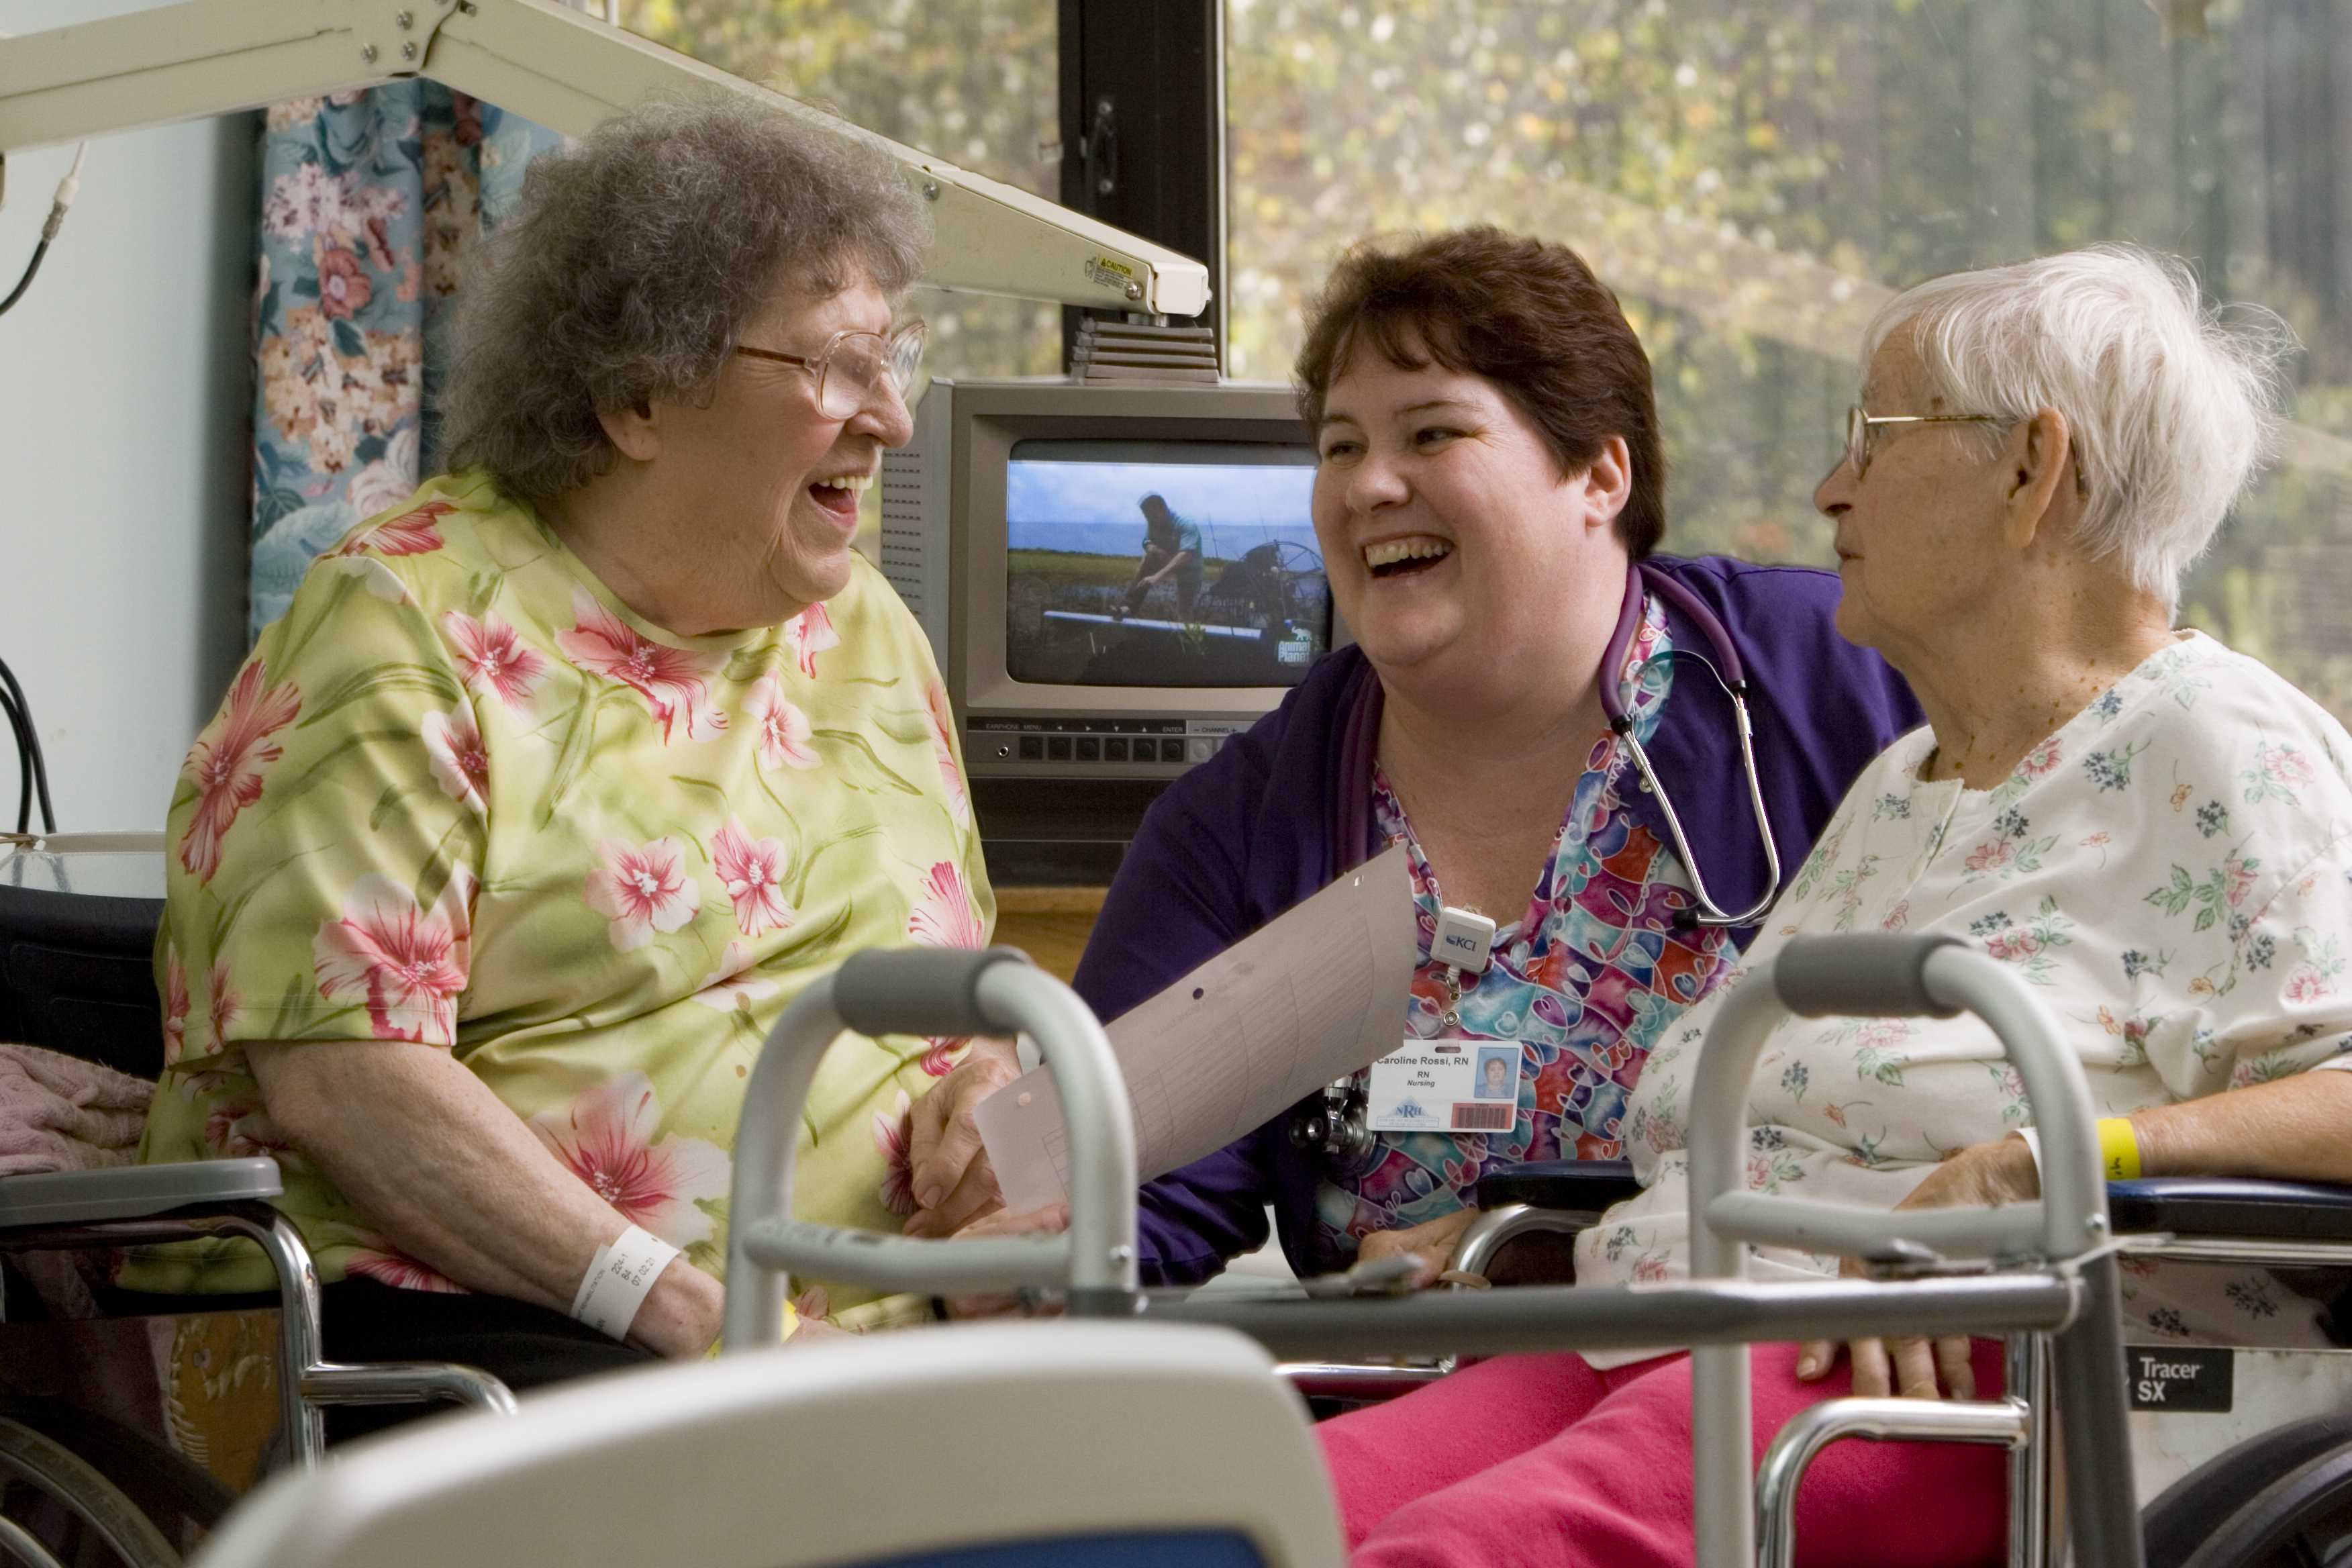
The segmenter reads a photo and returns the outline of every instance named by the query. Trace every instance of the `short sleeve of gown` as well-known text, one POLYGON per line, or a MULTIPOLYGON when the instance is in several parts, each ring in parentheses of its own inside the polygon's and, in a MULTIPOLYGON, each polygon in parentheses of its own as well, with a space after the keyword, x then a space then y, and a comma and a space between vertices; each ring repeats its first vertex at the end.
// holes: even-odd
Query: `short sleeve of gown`
POLYGON ((468 974, 470 904, 478 882, 489 761, 454 658, 402 575, 374 555, 322 559, 239 670, 220 711, 197 739, 175 789, 168 824, 168 902, 157 964, 166 1003, 166 1060, 184 1066, 246 1040, 404 1039, 449 1047, 468 974))

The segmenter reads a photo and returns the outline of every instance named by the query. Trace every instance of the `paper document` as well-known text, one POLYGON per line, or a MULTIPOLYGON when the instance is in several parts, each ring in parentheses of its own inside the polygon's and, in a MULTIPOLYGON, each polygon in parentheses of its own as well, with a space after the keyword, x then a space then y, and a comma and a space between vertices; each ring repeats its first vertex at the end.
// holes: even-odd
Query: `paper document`
MULTIPOLYGON (((1405 852, 1397 847, 1360 867, 1106 1027, 1131 1099, 1140 1179, 1148 1180, 1224 1147, 1315 1089, 1394 1051, 1418 955, 1418 936, 1405 852)), ((1066 1198, 1067 1163, 1061 1107, 1047 1068, 1041 1067, 999 1089, 977 1107, 976 1121, 1009 1209, 1024 1214, 1066 1198)))

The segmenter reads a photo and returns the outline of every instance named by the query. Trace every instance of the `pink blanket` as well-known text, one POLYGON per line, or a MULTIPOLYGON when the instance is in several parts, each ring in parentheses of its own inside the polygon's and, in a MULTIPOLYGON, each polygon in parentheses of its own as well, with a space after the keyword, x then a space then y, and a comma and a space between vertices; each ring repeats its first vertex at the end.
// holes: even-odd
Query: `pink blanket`
POLYGON ((153 1085, 94 1062, 29 1046, 0 1043, 0 1176, 121 1165, 134 1160, 153 1085))

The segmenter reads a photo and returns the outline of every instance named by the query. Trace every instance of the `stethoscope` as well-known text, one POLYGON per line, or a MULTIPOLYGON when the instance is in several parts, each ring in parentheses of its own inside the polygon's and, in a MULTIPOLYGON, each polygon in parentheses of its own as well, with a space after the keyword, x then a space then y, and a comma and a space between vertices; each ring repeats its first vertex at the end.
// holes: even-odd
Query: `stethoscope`
POLYGON ((1617 626, 1603 655, 1599 692, 1602 710, 1615 734, 1624 742, 1646 787, 1658 803, 1677 855, 1690 878, 1698 908, 1682 911, 1676 925, 1715 928, 1745 926, 1760 919, 1778 893, 1781 867, 1761 789, 1748 705, 1748 687, 1736 647, 1721 622, 1696 595, 1664 571, 1643 562, 1630 573, 1617 626), (1767 858, 1768 870, 1764 889, 1756 902, 1738 914, 1727 913, 1712 899, 1670 798, 1634 731, 1616 674, 1623 668, 1642 621, 1645 584, 1683 612, 1701 630, 1719 663, 1710 666, 1734 705, 1739 747, 1753 817, 1767 858))
MULTIPOLYGON (((1778 895, 1781 868, 1756 763, 1744 666, 1726 626, 1694 593, 1656 566, 1643 562, 1629 571, 1618 620, 1603 652, 1598 686, 1601 706, 1613 733, 1622 741, 1648 792, 1656 799, 1677 856, 1688 874, 1697 906, 1680 910, 1675 922, 1679 929, 1739 927, 1756 922, 1778 895), (1624 701, 1622 675, 1643 620, 1645 590, 1654 590, 1696 626, 1715 657, 1709 667, 1733 703, 1738 738, 1753 818, 1765 851, 1768 871, 1763 892, 1750 907, 1735 914, 1718 906, 1709 891, 1672 801, 1638 737, 1624 701)), ((1350 1078, 1329 1084, 1317 1101, 1293 1114, 1287 1130, 1291 1142, 1302 1150, 1324 1154, 1340 1170, 1361 1172, 1376 1153, 1376 1141, 1366 1126, 1361 1084, 1350 1078)), ((1370 778, 1381 707, 1378 700, 1359 703, 1342 722, 1339 843, 1354 843, 1370 814, 1370 778)))

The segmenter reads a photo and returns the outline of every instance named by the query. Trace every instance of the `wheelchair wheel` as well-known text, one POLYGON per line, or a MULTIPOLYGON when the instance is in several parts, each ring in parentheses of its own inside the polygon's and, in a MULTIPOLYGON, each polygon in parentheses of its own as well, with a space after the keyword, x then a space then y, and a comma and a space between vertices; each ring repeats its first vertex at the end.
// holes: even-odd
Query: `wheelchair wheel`
POLYGON ((2183 1568, 2198 1549, 2276 1480, 2333 1449, 2352 1445, 2352 1415, 2331 1415, 2292 1423, 2254 1436, 2204 1463, 2149 1501, 2143 1512, 2146 1568, 2183 1568))
POLYGON ((0 1510, 17 1529, 0 1533, 0 1549, 11 1556, 23 1556, 27 1543, 17 1536, 19 1531, 49 1552, 49 1562, 71 1568, 95 1568, 110 1558, 123 1568, 181 1568, 181 1557, 144 1512, 98 1468, 49 1436, 19 1420, 0 1416, 0 1510))
POLYGON ((2309 1460, 2265 1488, 2211 1534, 2189 1556, 2184 1568, 2346 1568, 2352 1563, 2352 1447, 2341 1447, 2309 1460))

